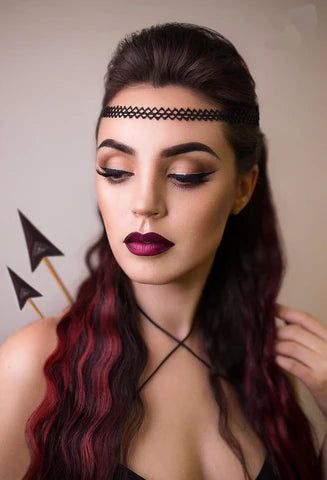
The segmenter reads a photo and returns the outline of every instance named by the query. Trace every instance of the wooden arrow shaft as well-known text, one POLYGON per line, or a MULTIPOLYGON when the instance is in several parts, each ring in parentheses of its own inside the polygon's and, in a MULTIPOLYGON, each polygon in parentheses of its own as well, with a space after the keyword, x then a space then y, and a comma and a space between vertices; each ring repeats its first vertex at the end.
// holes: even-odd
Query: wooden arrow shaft
POLYGON ((73 299, 57 273, 55 269, 50 261, 48 257, 45 257, 41 260, 44 261, 48 268, 60 287, 63 291, 67 299, 70 303, 71 304, 73 303, 73 299))
POLYGON ((33 308, 41 318, 44 318, 44 316, 36 305, 32 299, 33 298, 28 298, 28 300, 27 300, 33 308))

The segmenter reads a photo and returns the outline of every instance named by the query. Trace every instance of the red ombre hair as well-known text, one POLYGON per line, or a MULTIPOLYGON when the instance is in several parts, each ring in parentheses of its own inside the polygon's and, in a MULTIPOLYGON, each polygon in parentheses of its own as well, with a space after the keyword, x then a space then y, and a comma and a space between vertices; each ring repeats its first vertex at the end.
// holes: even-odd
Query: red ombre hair
MULTIPOLYGON (((300 407, 293 384, 274 360, 274 343, 276 338, 275 305, 285 271, 286 263, 279 226, 267 172, 267 141, 260 127, 223 122, 224 133, 235 153, 237 170, 241 173, 249 170, 257 162, 259 166, 259 177, 250 201, 240 213, 229 217, 196 312, 196 322, 212 366, 209 376, 213 394, 220 409, 218 430, 240 461, 247 477, 242 449, 228 426, 228 404, 220 379, 227 379, 234 387, 248 420, 267 449, 277 478, 291 480, 297 478, 305 480, 319 479, 321 474, 315 444, 316 439, 313 427, 300 407)), ((28 420, 26 430, 33 459, 23 480, 92 480, 107 480, 112 478, 117 463, 126 463, 128 448, 144 417, 144 407, 138 392, 139 379, 148 361, 148 350, 139 330, 137 308, 130 280, 117 263, 110 248, 101 216, 98 211, 103 228, 100 238, 85 254, 89 273, 79 287, 74 303, 63 316, 57 327, 58 345, 44 365, 47 388, 44 399, 28 420)), ((242 57, 228 40, 212 29, 191 24, 174 22, 152 26, 128 35, 120 41, 109 63, 105 79, 105 91, 101 108, 107 105, 120 90, 132 84, 147 83, 157 87, 173 84, 191 88, 195 93, 224 108, 252 108, 257 106, 255 83, 242 57)), ((96 126, 97 138, 100 117, 96 126)))

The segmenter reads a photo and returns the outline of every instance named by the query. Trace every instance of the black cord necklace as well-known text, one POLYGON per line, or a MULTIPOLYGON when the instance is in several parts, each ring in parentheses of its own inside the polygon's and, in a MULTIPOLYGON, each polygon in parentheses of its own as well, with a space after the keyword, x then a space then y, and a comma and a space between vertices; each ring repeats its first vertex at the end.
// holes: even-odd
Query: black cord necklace
POLYGON ((168 353, 151 374, 139 388, 138 393, 143 387, 153 376, 168 358, 181 346, 185 348, 193 355, 197 358, 210 369, 211 367, 207 362, 194 352, 191 348, 184 344, 185 340, 190 336, 193 330, 195 324, 194 320, 189 332, 181 341, 153 320, 136 304, 136 305, 139 310, 150 322, 177 342, 177 345, 168 353))

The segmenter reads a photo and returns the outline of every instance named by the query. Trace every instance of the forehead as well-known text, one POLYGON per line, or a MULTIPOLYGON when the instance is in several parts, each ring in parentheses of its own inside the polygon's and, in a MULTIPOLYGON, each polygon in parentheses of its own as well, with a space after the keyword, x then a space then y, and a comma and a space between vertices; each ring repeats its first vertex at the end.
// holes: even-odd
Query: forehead
MULTIPOLYGON (((107 138, 113 138, 131 146, 137 150, 147 149, 158 150, 182 142, 204 142, 221 155, 232 155, 232 151, 224 135, 222 122, 218 121, 164 119, 136 118, 123 117, 111 118, 101 118, 99 128, 97 145, 107 138)), ((172 85, 161 87, 155 87, 145 84, 126 87, 117 94, 108 105, 136 106, 147 108, 189 108, 194 109, 219 108, 188 88, 172 85)))

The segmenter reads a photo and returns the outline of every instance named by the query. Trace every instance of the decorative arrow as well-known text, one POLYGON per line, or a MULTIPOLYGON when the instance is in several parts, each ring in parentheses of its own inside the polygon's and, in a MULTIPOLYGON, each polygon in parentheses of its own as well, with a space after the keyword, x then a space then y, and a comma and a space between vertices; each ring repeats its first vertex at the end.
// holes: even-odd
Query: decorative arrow
POLYGON ((40 311, 33 301, 31 297, 39 297, 43 295, 36 290, 27 283, 12 270, 7 266, 7 268, 11 277, 17 297, 20 309, 22 310, 27 300, 42 319, 44 316, 40 311))
POLYGON ((19 209, 17 209, 19 214, 24 233, 29 255, 32 272, 36 269, 40 262, 43 261, 46 265, 62 290, 71 305, 73 303, 73 299, 54 268, 48 257, 51 256, 60 256, 64 254, 43 235, 27 218, 19 209))

